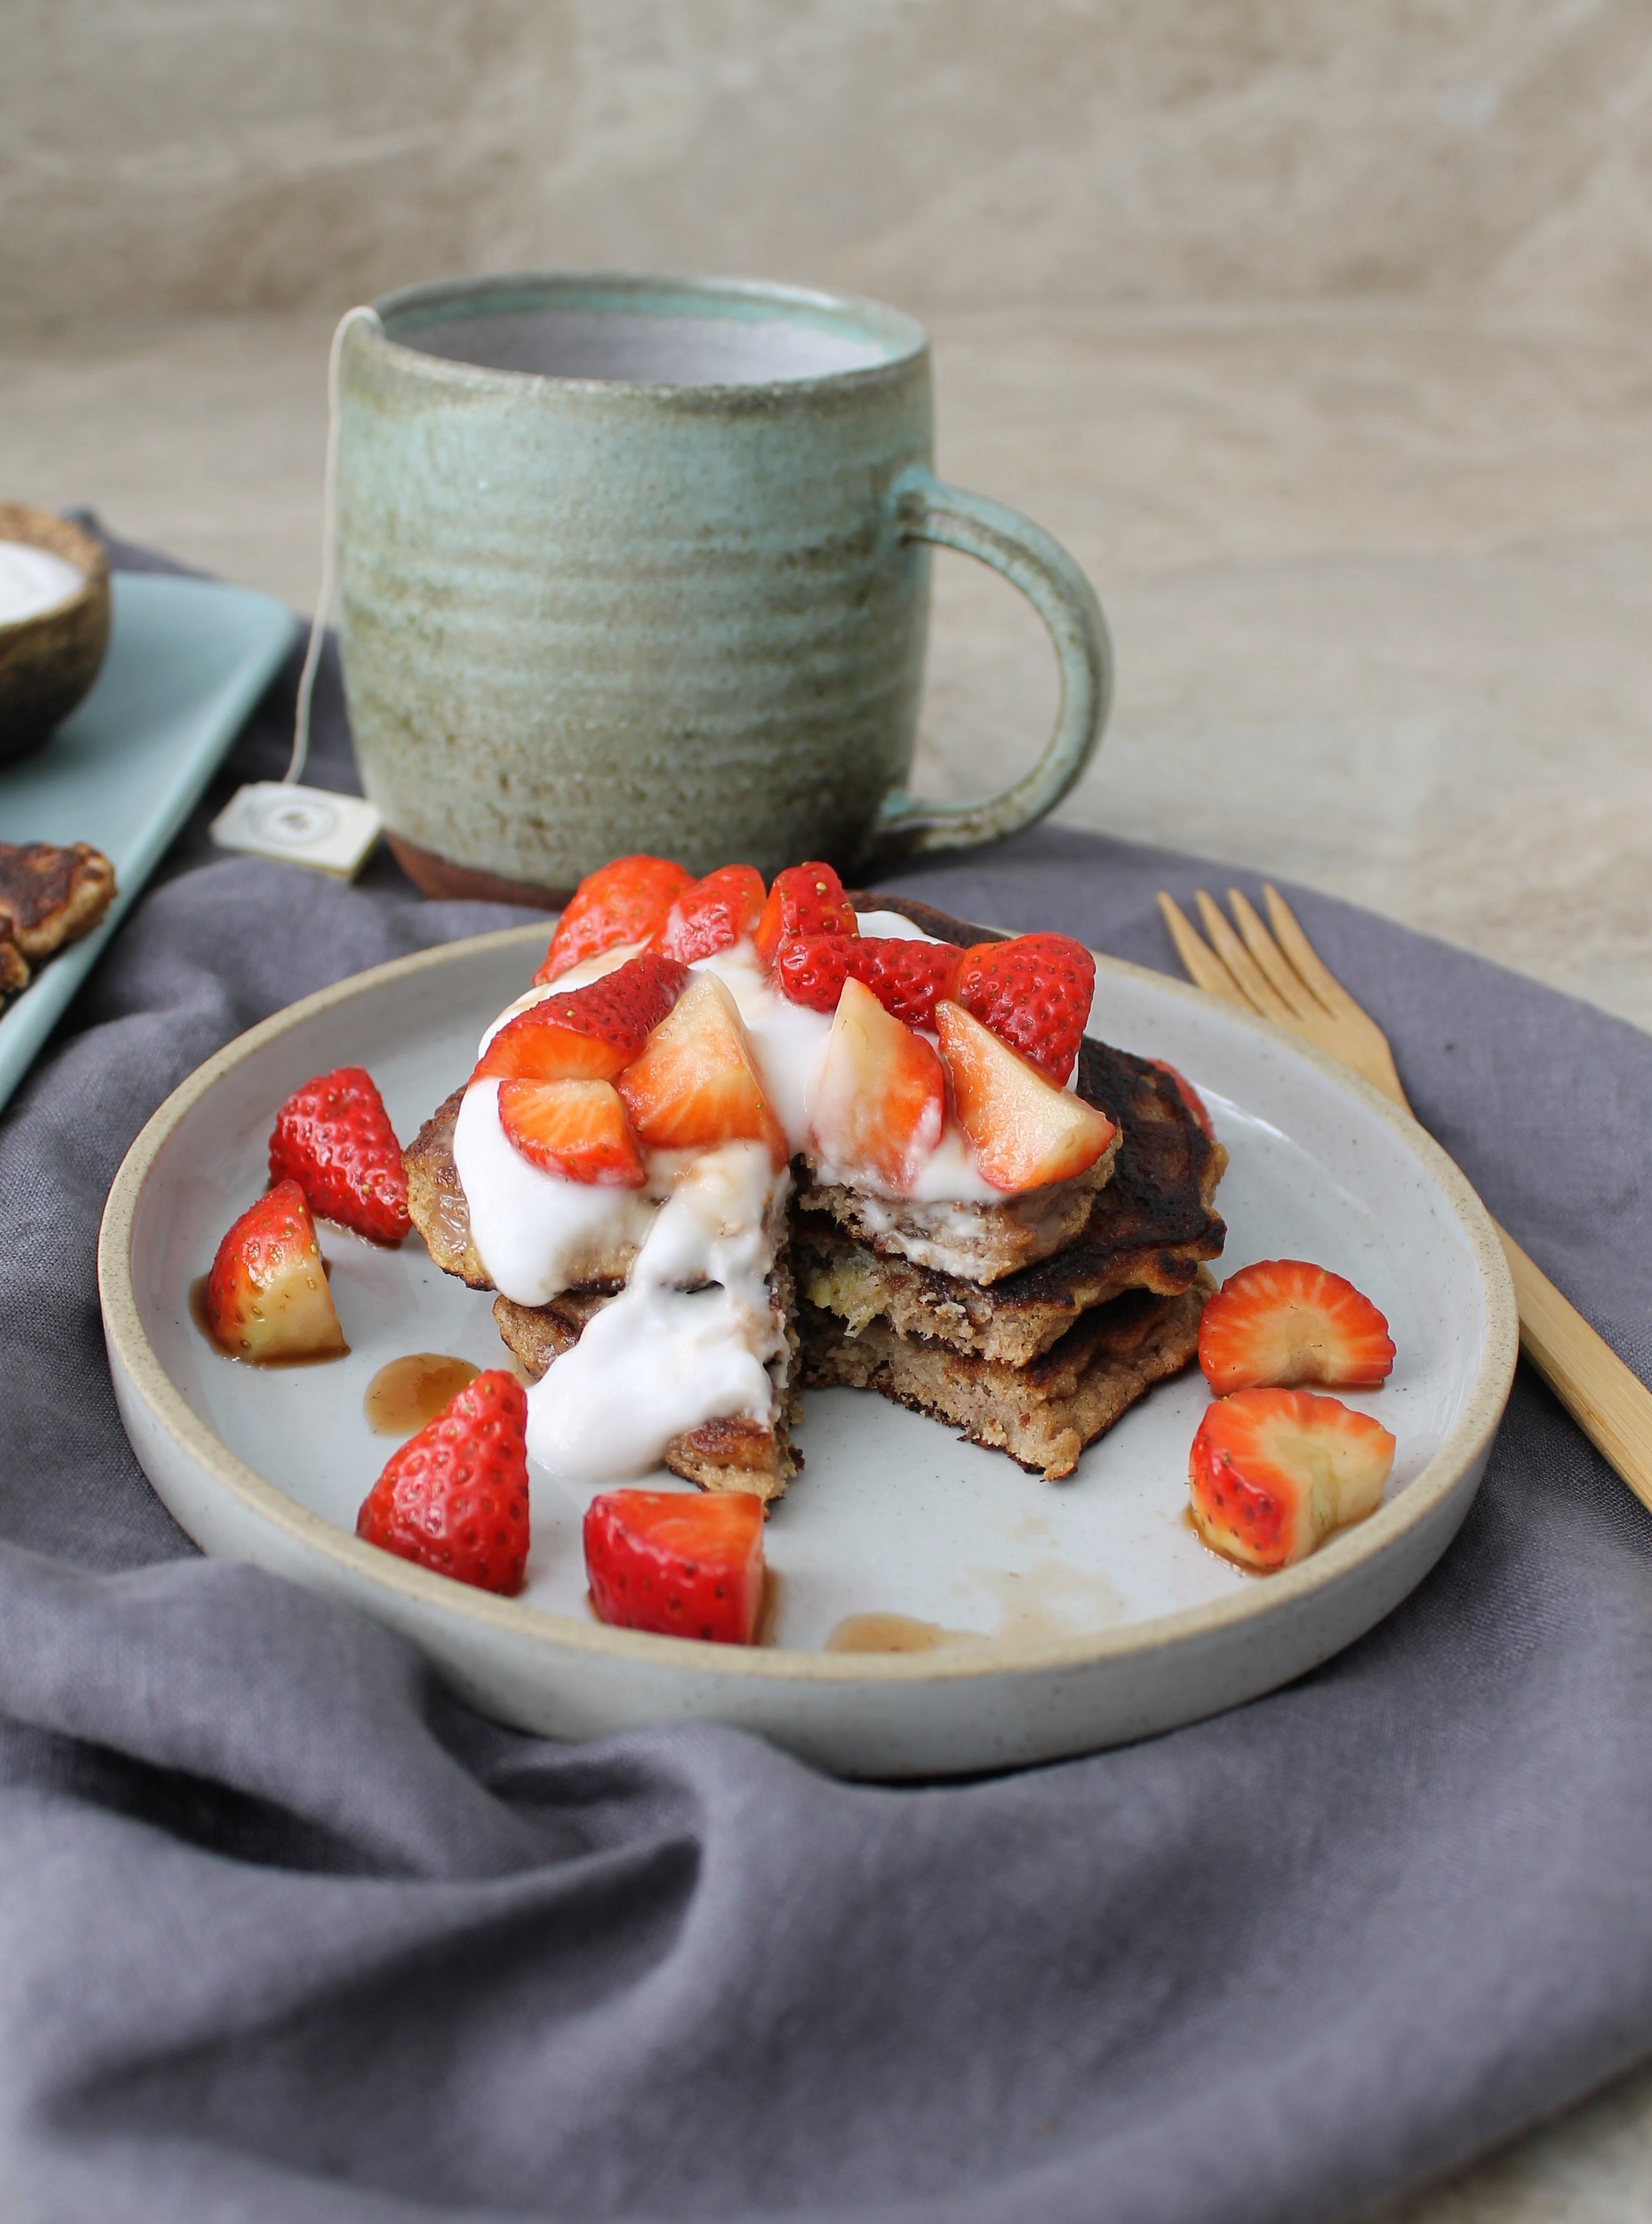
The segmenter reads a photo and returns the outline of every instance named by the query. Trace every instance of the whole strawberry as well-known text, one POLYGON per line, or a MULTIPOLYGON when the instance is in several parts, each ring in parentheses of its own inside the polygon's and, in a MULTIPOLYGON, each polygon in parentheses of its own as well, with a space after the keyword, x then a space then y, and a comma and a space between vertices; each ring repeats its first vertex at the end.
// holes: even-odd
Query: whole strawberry
POLYGON ((1094 964, 1090 953, 1074 939, 1060 934, 1039 932, 971 947, 963 953, 954 998, 983 1026, 1041 1069, 1057 1086, 1064 1086, 1072 1073, 1094 996, 1094 964))
POLYGON ((348 1066, 312 1079, 289 1097, 278 1114, 269 1142, 268 1162, 272 1182, 297 1181, 312 1210, 381 1243, 398 1244, 411 1229, 402 1153, 378 1089, 365 1069, 348 1066))
POLYGON ((440 1414, 393 1455, 358 1512, 356 1533, 367 1542, 457 1581, 508 1596, 520 1592, 530 1539, 525 1393, 512 1374, 493 1368, 473 1378, 440 1414))

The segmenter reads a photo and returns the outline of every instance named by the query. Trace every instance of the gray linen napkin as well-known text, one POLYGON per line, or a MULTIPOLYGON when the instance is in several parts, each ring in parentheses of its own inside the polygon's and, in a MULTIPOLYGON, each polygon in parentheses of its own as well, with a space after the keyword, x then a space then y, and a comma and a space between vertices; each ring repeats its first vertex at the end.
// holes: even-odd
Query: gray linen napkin
MULTIPOLYGON (((356 889, 206 849, 204 819, 233 781, 281 769, 291 667, 0 1128, 0 2211, 16 2220, 593 2219, 1070 2220, 1189 2224, 1341 2217, 1445 2169, 1652 2050, 1652 1523, 1523 1373, 1476 1508, 1437 1573, 1371 1637, 1283 1693, 1138 1747, 967 1785, 894 1788, 834 1784, 744 1734, 690 1728, 571 1748, 504 1732, 459 1707, 399 1640, 265 1574, 199 1558, 148 1491, 117 1424, 100 1346, 92 1254, 104 1192, 137 1127, 198 1060, 266 1012, 356 968, 512 917, 492 907, 421 903, 384 862, 356 889)), ((1502 1216, 1643 1374, 1652 1362, 1652 1222, 1643 1131, 1652 1097, 1652 1038, 1491 967, 1318 897, 1298 899, 1326 957, 1389 1028, 1419 1109, 1502 1216)), ((1065 928, 1117 953, 1173 970, 1151 893, 1211 881, 1213 868, 1057 827, 890 884, 985 921, 1065 928)), ((335 672, 328 668, 312 779, 352 785, 335 672)))

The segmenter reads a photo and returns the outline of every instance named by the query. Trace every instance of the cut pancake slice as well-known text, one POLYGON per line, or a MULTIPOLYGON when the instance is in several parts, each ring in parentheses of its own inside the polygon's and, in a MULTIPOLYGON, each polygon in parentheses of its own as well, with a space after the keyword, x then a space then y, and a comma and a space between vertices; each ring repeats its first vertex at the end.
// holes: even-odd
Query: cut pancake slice
POLYGON ((856 1333, 872 1319, 1010 1366, 1022 1366, 1052 1345, 1087 1311, 1133 1288, 1175 1296, 1192 1286, 1201 1261, 1220 1255, 1226 1231, 1213 1208, 1226 1153, 1205 1134, 1166 1069, 1088 1039, 1080 1052, 1082 1087, 1113 1109, 1121 1133, 1112 1180, 1090 1199, 1082 1231, 1055 1254, 987 1285, 873 1248, 818 1212, 800 1213, 793 1226, 798 1286, 806 1300, 839 1315, 856 1333))
POLYGON ((1053 1481, 1071 1474, 1083 1450, 1106 1431, 1152 1384, 1184 1368, 1196 1354, 1200 1316, 1214 1285, 1204 1273, 1179 1298, 1138 1291, 1088 1311, 1044 1355, 1019 1368, 957 1351, 924 1337, 904 1336, 883 1321, 873 1321, 854 1335, 840 1317, 804 1300, 799 1313, 805 1387, 865 1388, 958 1428, 969 1441, 1007 1452, 1018 1463, 1053 1481))
MULTIPOLYGON (((670 1441, 663 1456, 665 1467, 703 1488, 753 1492, 767 1502, 778 1498, 802 1464, 802 1456, 791 1443, 791 1431, 799 1418, 798 1337, 793 1323, 795 1299, 789 1262, 784 1254, 776 1261, 770 1279, 772 1305, 785 1328, 785 1355, 769 1368, 776 1387, 776 1413, 771 1425, 742 1415, 715 1417, 670 1441)), ((493 1312, 502 1339, 531 1381, 539 1381, 556 1359, 576 1345, 589 1321, 618 1293, 611 1291, 571 1291, 540 1307, 526 1307, 499 1296, 493 1312)))

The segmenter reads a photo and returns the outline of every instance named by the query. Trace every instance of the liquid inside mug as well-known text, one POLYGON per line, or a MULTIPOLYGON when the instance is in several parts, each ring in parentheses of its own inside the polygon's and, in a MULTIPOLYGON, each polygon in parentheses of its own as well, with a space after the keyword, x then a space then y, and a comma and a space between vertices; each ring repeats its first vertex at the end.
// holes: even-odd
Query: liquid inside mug
POLYGON ((342 357, 337 494, 342 641, 348 705, 364 782, 402 862, 426 892, 558 901, 598 863, 638 849, 672 856, 697 873, 737 860, 764 872, 816 856, 845 869, 999 838, 1048 812, 1087 766, 1111 697, 1108 635, 1093 590, 1071 559, 1034 523, 933 476, 930 363, 924 331, 906 315, 873 303, 769 284, 584 274, 499 277, 423 286, 389 295, 348 332, 342 357), (972 804, 926 803, 908 794, 927 629, 930 543, 961 549, 999 570, 1033 602, 1054 640, 1062 686, 1056 726, 1037 764, 1006 791, 972 804))

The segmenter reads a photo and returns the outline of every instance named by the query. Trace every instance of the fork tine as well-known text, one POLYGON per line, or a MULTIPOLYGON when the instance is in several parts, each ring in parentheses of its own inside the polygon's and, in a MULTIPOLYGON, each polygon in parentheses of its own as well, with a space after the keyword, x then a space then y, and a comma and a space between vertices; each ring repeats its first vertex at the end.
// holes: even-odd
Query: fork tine
POLYGON ((1245 948, 1222 913, 1207 892, 1200 889, 1195 894, 1202 924, 1214 948, 1255 1010, 1277 1022, 1288 1025, 1298 1015, 1277 992, 1245 948))
POLYGON ((1208 994, 1248 1008, 1248 1001, 1219 958, 1212 952, 1172 898, 1161 889, 1157 899, 1178 955, 1191 979, 1208 994))
POLYGON ((1306 1020, 1319 1016, 1323 1008, 1302 979, 1296 974, 1274 938, 1241 890, 1229 888, 1228 902, 1245 945, 1279 995, 1299 1018, 1306 1020))
POLYGON ((1264 884, 1263 893, 1275 935, 1295 968, 1327 1010, 1336 1016, 1367 1015, 1321 961, 1288 905, 1271 884, 1264 884))

